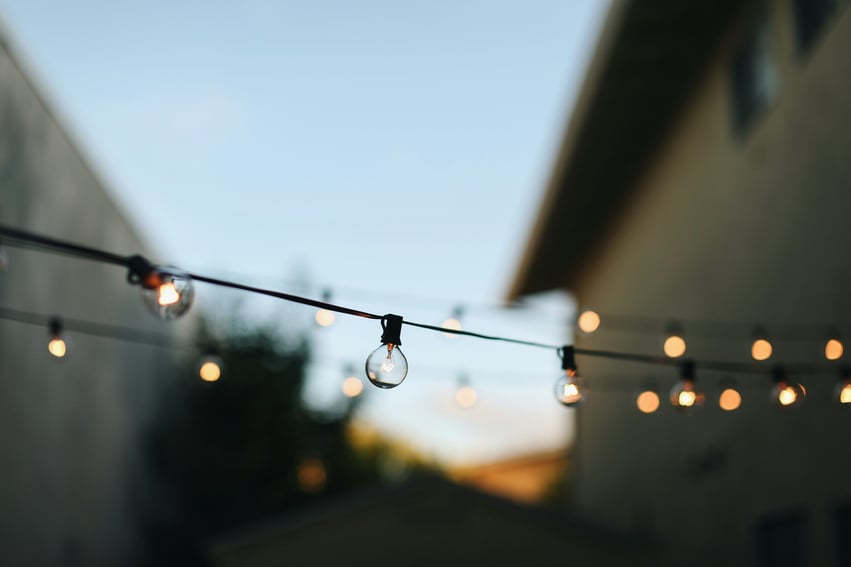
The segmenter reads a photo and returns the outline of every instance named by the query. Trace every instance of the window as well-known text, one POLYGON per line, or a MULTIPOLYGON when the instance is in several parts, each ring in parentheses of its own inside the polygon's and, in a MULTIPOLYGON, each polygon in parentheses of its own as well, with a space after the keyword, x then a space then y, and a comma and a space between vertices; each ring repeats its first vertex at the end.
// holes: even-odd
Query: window
POLYGON ((800 53, 807 53, 827 20, 835 13, 840 0, 791 0, 797 46, 800 53))
POLYGON ((755 539, 758 564, 762 567, 804 567, 808 565, 808 555, 805 518, 802 512, 796 511, 769 516, 760 521, 756 526, 755 533, 755 539))
POLYGON ((731 64, 731 84, 733 129, 737 135, 743 135, 749 130, 755 119, 768 105, 774 99, 777 89, 777 70, 774 58, 770 27, 768 20, 761 20, 744 39, 734 52, 731 64))

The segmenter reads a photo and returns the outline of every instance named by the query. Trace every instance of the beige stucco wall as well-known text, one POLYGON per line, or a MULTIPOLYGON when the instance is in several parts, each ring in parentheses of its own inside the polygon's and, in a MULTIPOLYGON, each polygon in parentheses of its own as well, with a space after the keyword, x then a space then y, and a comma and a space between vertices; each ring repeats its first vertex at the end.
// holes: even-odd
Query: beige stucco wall
MULTIPOLYGON (((636 186, 636 199, 608 238, 603 252, 585 271, 576 292, 579 303, 608 313, 663 318, 741 322, 722 337, 690 339, 688 354, 698 359, 749 360, 749 333, 754 323, 780 330, 779 324, 811 324, 810 340, 777 341, 772 362, 823 362, 823 338, 815 331, 830 323, 848 326, 851 285, 851 222, 851 158, 851 9, 838 13, 806 58, 798 55, 793 41, 790 2, 772 1, 772 27, 780 71, 778 97, 744 140, 732 134, 727 62, 739 30, 733 30, 665 144, 636 186)), ((665 396, 676 379, 676 369, 582 358, 578 361, 596 395, 577 413, 576 471, 572 481, 574 503, 586 514, 620 526, 659 531, 691 563, 719 564, 723 559, 737 565, 753 560, 753 525, 756 517, 797 507, 806 511, 814 565, 830 565, 833 542, 832 510, 839 500, 851 498, 851 453, 843 440, 851 429, 851 414, 829 398, 837 379, 833 375, 801 376, 810 396, 798 411, 784 412, 768 404, 769 375, 735 375, 745 400, 739 412, 726 414, 717 407, 718 382, 726 375, 708 372, 699 378, 710 399, 699 414, 682 417, 663 401, 661 412, 646 417, 635 410, 633 397, 642 378, 654 378, 665 396), (694 472, 699 461, 718 465, 703 474, 694 472)), ((577 337, 578 346, 661 354, 661 335, 605 331, 605 319, 598 335, 577 337)))
MULTIPOLYGON (((144 558, 143 516, 159 506, 143 448, 143 431, 154 418, 156 390, 168 377, 172 350, 70 333, 69 357, 61 362, 47 355, 47 329, 0 319, 0 517, 0 563, 11 565, 127 565, 144 558)), ((29 81, 0 30, 0 223, 126 254, 148 250, 29 81)), ((126 285, 124 270, 87 261, 8 247, 9 270, 0 274, 0 307, 75 318, 169 333, 181 328, 157 321, 143 309, 138 290, 126 285)))

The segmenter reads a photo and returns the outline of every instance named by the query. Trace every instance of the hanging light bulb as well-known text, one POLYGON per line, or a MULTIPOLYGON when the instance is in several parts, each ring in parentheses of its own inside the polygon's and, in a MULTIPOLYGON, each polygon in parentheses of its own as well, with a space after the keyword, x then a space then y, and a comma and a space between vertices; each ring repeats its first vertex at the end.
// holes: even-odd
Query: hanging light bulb
POLYGON ((827 338, 825 345, 824 353, 827 360, 838 360, 844 355, 844 346, 839 336, 839 333, 833 328, 828 329, 827 338))
POLYGON ((682 329, 678 324, 672 323, 668 327, 665 340, 663 346, 664 354, 670 358, 678 358, 682 356, 686 353, 686 341, 685 341, 682 329))
POLYGON ((141 291, 144 303, 154 314, 163 319, 175 319, 186 313, 191 306, 194 296, 194 290, 191 278, 185 273, 173 267, 164 267, 154 266, 142 256, 132 256, 128 263, 128 282, 141 285, 141 291))
POLYGON ((400 335, 403 318, 397 315, 388 314, 383 317, 381 321, 383 332, 381 339, 382 344, 370 354, 366 361, 365 368, 366 374, 371 383, 380 388, 387 389, 397 387, 405 378, 408 371, 408 366, 406 358, 399 347, 401 343, 400 335))
POLYGON ((738 409, 741 405, 742 401, 742 397, 738 389, 734 380, 730 378, 726 378, 721 381, 719 389, 721 390, 718 400, 719 408, 725 411, 733 411, 738 409))
POLYGON ((599 327, 601 323, 601 317, 594 311, 586 308, 579 316, 577 320, 577 324, 580 330, 587 334, 590 334, 596 331, 599 327))
POLYGON ((806 396, 806 391, 802 385, 789 382, 782 366, 776 366, 773 371, 773 377, 774 385, 771 391, 771 399, 782 407, 792 407, 800 405, 804 400, 806 396))
MULTIPOLYGON (((462 306, 456 306, 453 310, 451 316, 442 322, 441 327, 450 330, 454 330, 458 331, 462 330, 461 318, 464 310, 462 306)), ((451 338, 455 338, 459 335, 452 333, 444 333, 444 336, 451 338)))
POLYGON ((199 377, 206 382, 216 382, 221 378, 223 365, 221 358, 212 354, 206 354, 200 361, 198 368, 199 377))
POLYGON ((588 391, 579 375, 574 356, 574 347, 570 345, 566 345, 559 349, 561 357, 563 374, 559 377, 555 383, 555 395, 559 402, 568 407, 575 407, 585 402, 588 395, 588 391))
POLYGON ((705 398, 703 393, 695 389, 695 365, 693 361, 688 360, 680 363, 680 379, 672 388, 670 394, 670 401, 673 406, 681 410, 686 411, 702 405, 705 398))
POLYGON ((844 405, 851 405, 851 367, 843 366, 840 370, 840 381, 837 387, 836 395, 839 402, 844 405))
POLYGON ((769 360, 773 353, 773 347, 765 332, 761 327, 754 330, 753 335, 754 339, 751 348, 751 355, 754 360, 761 361, 769 360))
POLYGON ((477 391, 470 385, 469 380, 466 376, 461 376, 458 381, 458 386, 455 393, 455 401, 461 408, 468 409, 474 406, 477 401, 477 391))
POLYGON ((50 319, 48 324, 49 330, 49 335, 48 350, 50 354, 56 358, 64 358, 67 353, 67 344, 63 335, 63 326, 61 320, 55 317, 50 319))
POLYGON ((660 408, 660 398, 654 385, 648 381, 643 386, 641 390, 636 397, 636 406, 639 411, 646 414, 654 413, 660 408))
MULTIPOLYGON (((335 321, 336 317, 334 312, 324 308, 319 308, 315 314, 315 321, 318 326, 323 327, 330 327, 335 321)), ((322 296, 322 302, 329 303, 331 299, 331 294, 330 290, 324 290, 322 296)))
POLYGON ((354 398, 359 396, 363 391, 363 383, 361 379, 354 375, 354 369, 349 366, 344 371, 345 376, 341 388, 344 395, 349 398, 354 398))

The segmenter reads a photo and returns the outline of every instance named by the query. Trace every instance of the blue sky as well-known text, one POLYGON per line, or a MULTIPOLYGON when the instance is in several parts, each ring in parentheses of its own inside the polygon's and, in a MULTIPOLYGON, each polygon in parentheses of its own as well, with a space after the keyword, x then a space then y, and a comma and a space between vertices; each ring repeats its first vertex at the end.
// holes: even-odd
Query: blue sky
MULTIPOLYGON (((439 323, 456 304, 468 305, 466 328, 556 343, 567 340, 564 324, 571 302, 557 298, 535 312, 503 314, 480 306, 502 300, 526 239, 606 5, 600 1, 487 2, 483 1, 173 2, 120 3, 91 0, 72 4, 35 0, 0 0, 0 12, 48 97, 124 209, 160 256, 159 261, 294 292, 293 279, 308 281, 310 295, 330 287, 335 301, 378 312, 395 312, 424 322, 439 323)), ((371 391, 363 417, 442 460, 482 460, 566 442, 570 436, 569 413, 556 405, 551 392, 559 362, 551 352, 406 331, 402 344, 412 365, 408 380, 394 391, 371 391), (465 370, 482 396, 477 407, 462 413, 450 403, 454 378, 465 370)), ((377 344, 380 330, 374 322, 338 320, 338 324, 317 334, 317 371, 312 390, 318 398, 337 394, 340 360, 359 364, 377 344)), ((198 289, 199 308, 214 310, 222 295, 198 289)), ((271 311, 267 302, 257 312, 271 311)))

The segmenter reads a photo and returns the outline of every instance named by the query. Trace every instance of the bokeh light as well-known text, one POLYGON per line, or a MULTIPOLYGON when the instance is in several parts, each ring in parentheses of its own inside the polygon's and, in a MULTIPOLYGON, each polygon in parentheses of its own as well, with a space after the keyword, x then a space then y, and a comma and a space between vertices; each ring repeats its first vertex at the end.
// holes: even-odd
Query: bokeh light
POLYGON ((600 316, 595 312, 591 310, 585 310, 580 315, 577 322, 579 329, 588 334, 595 332, 599 327, 601 323, 600 316))
POLYGON ((671 358, 677 358, 683 356, 686 351, 686 342, 680 335, 672 335, 667 337, 664 343, 664 351, 666 355, 671 358))
POLYGON ((770 342, 767 339, 761 338, 755 340, 752 345, 751 355, 754 360, 761 361, 767 360, 772 356, 773 348, 770 342))
POLYGON ((742 400, 741 394, 735 388, 726 388, 721 393, 719 399, 719 407, 725 411, 733 411, 737 409, 741 406, 742 400))
POLYGON ((636 399, 636 405, 640 412, 647 414, 656 412, 660 406, 660 400, 659 396, 655 391, 645 390, 638 395, 636 399))
POLYGON ((843 356, 844 352, 844 346, 842 342, 836 338, 832 338, 827 341, 825 345, 825 358, 828 360, 838 360, 843 356))

